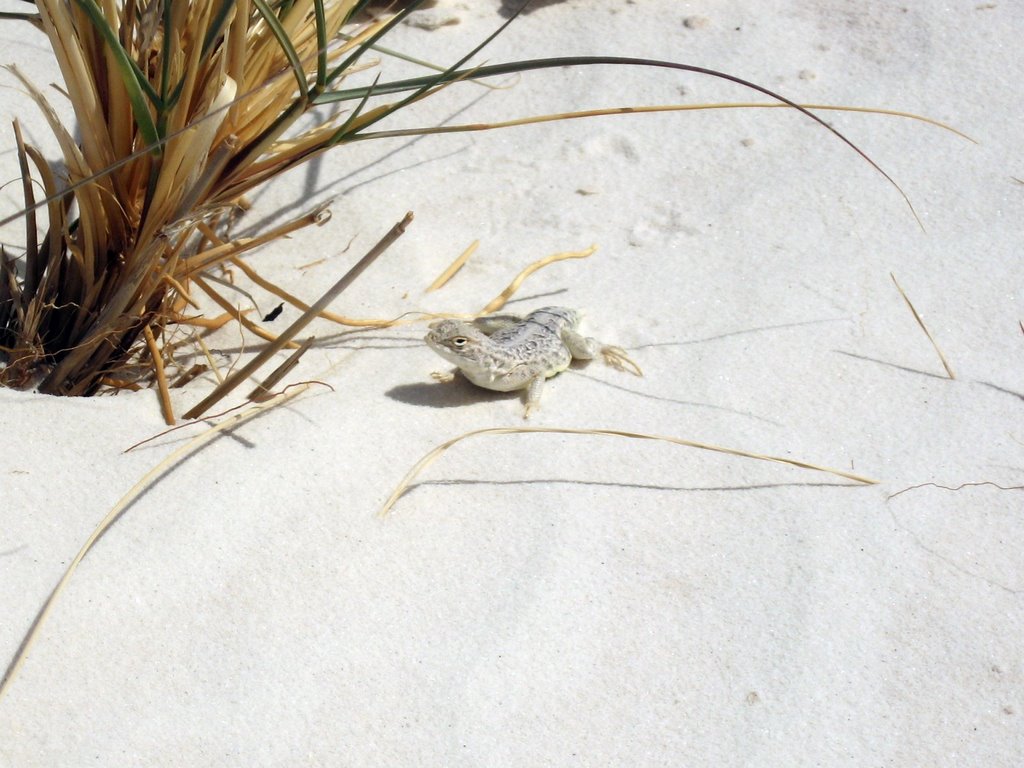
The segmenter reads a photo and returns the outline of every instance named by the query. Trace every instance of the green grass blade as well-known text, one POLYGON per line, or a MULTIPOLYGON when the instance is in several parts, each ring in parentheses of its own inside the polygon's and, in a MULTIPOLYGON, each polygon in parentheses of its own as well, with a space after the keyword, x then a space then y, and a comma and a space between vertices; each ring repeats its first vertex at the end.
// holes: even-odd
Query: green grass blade
MULTIPOLYGON (((453 69, 441 74, 381 84, 374 90, 378 94, 413 91, 411 95, 400 101, 378 119, 382 119, 421 95, 430 88, 461 79, 471 80, 526 71, 571 66, 590 66, 599 64, 624 66, 648 66, 692 72, 728 81, 771 97, 818 123, 852 149, 898 191, 920 225, 920 220, 909 198, 892 177, 845 135, 816 114, 779 93, 748 80, 723 72, 695 65, 641 58, 609 57, 558 57, 520 61, 461 70, 453 69)), ((322 94, 315 103, 327 103, 360 97, 366 92, 365 87, 322 94)), ((361 130, 373 124, 376 120, 363 125, 361 130)), ((493 35, 475 50, 493 39, 493 35)))
POLYGON ((157 109, 162 108, 163 104, 161 97, 152 86, 147 77, 138 65, 133 59, 129 58, 128 62, 136 78, 139 85, 145 94, 157 109))
POLYGON ((329 73, 325 80, 325 84, 332 82, 351 68, 366 51, 417 8, 425 0, 415 0, 404 9, 398 13, 356 50, 329 73))
POLYGON ((327 68, 328 61, 327 50, 326 17, 323 0, 313 0, 315 16, 315 23, 317 42, 317 52, 316 93, 319 94, 326 86, 328 73, 327 68))
POLYGON ((264 0, 252 0, 284 52, 294 73, 303 103, 310 97, 304 69, 299 56, 286 32, 278 18, 264 0))
MULTIPOLYGON (((382 54, 423 67, 425 69, 433 70, 439 72, 444 72, 448 70, 447 68, 404 53, 394 49, 375 44, 370 44, 369 47, 375 52, 382 54)), ((338 36, 346 40, 353 40, 352 36, 339 31, 338 36)))
MULTIPOLYGON (((423 78, 424 84, 416 89, 408 96, 382 110, 380 114, 362 124, 358 131, 362 131, 420 98, 432 89, 459 80, 459 68, 489 44, 509 26, 517 17, 521 11, 522 7, 479 44, 462 57, 452 66, 440 74, 423 78)), ((468 73, 476 70, 461 70, 468 73)))
MULTIPOLYGON (((95 0, 77 0, 78 4, 83 8, 113 54, 125 89, 132 106, 133 116, 145 145, 155 145, 160 139, 147 103, 145 89, 151 90, 148 83, 131 60, 121 43, 116 32, 111 28, 95 0)), ((159 146, 155 146, 152 151, 158 154, 162 151, 159 146)))
MULTIPOLYGON (((367 92, 366 97, 356 105, 352 112, 345 121, 333 135, 325 143, 328 147, 333 146, 343 141, 348 135, 349 129, 354 122, 362 112, 372 93, 372 89, 373 83, 367 92)), ((374 79, 374 85, 379 79, 379 75, 374 79)))
MULTIPOLYGON (((235 5, 234 0, 222 0, 213 18, 205 37, 201 51, 201 55, 204 59, 207 56, 216 40, 220 35, 226 22, 230 12, 235 5)), ((170 7, 170 2, 166 4, 170 7)))

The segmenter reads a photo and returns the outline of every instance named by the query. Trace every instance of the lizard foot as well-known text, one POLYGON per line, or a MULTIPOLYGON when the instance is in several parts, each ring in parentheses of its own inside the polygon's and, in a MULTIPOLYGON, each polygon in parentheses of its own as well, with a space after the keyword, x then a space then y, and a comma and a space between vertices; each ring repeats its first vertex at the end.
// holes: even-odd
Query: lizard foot
POLYGON ((643 373, 639 366, 631 359, 630 359, 622 348, 614 346, 605 346, 600 349, 606 364, 620 371, 627 372, 642 377, 643 373))
POLYGON ((453 381, 455 377, 454 372, 443 372, 435 371, 431 373, 431 378, 442 383, 449 383, 453 381))

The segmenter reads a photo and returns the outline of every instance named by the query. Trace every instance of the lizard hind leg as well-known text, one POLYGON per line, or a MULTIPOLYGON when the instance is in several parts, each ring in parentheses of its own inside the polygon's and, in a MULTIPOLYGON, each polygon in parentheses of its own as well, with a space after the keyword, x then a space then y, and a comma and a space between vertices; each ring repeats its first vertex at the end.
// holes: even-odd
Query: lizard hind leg
POLYGON ((593 338, 586 337, 572 329, 567 328, 563 328, 560 335, 562 342, 569 351, 573 359, 582 360, 593 360, 602 350, 602 344, 593 338))
POLYGON ((591 337, 585 337, 577 332, 569 329, 563 329, 561 336, 562 340, 574 359, 589 360, 596 358, 598 354, 602 356, 606 364, 620 371, 632 373, 637 376, 643 376, 642 370, 626 353, 621 347, 606 345, 591 337))

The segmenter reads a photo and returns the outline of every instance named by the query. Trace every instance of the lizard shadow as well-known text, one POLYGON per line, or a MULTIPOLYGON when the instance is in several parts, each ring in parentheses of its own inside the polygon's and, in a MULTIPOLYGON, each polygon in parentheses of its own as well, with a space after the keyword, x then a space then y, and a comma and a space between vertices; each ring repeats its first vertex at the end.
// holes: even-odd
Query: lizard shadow
POLYGON ((508 400, 521 399, 521 392, 498 392, 476 387, 460 375, 456 375, 452 382, 421 382, 396 386, 385 392, 386 397, 406 404, 436 408, 448 408, 459 407, 482 402, 490 402, 503 399, 508 400))

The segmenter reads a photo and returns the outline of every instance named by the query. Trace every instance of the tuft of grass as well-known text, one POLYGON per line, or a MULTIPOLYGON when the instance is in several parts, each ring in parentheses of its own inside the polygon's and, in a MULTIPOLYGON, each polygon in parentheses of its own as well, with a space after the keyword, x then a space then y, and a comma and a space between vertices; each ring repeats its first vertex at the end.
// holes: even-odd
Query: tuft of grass
MULTIPOLYGON (((0 383, 16 386, 37 384, 41 392, 88 396, 113 377, 124 378, 129 360, 143 362, 132 370, 156 380, 170 422, 167 370, 177 367, 165 330, 171 325, 190 326, 187 309, 198 307, 197 292, 232 312, 237 312, 208 278, 211 269, 301 227, 324 222, 322 212, 314 212, 258 237, 224 240, 218 237, 249 191, 342 140, 389 111, 388 105, 365 114, 353 109, 342 126, 331 120, 289 133, 325 92, 358 66, 369 46, 408 12, 359 24, 351 36, 338 37, 363 4, 355 0, 301 0, 272 7, 263 0, 195 0, 185 3, 114 2, 38 0, 39 23, 49 39, 81 130, 82 144, 76 144, 41 92, 15 67, 8 68, 40 107, 59 143, 69 177, 61 185, 38 152, 22 142, 17 122, 15 128, 25 190, 26 251, 20 265, 5 254, 0 262, 0 347, 6 358, 0 383), (40 235, 32 186, 33 167, 45 192, 47 231, 40 235)), ((239 315, 235 319, 259 333, 259 328, 239 315)))
POLYGON ((460 82, 553 67, 602 65, 655 67, 694 72, 738 83, 772 98, 775 103, 731 105, 741 107, 785 106, 812 118, 854 149, 898 190, 896 183, 852 142, 809 109, 749 81, 702 67, 637 58, 589 57, 542 59, 473 67, 466 64, 513 20, 514 16, 456 62, 419 77, 345 88, 349 76, 370 66, 368 52, 384 52, 378 42, 421 3, 405 2, 397 12, 375 18, 363 15, 368 0, 197 0, 157 3, 140 0, 36 0, 36 14, 7 14, 39 27, 48 37, 83 138, 77 143, 44 96, 17 67, 7 67, 40 108, 60 146, 67 178, 60 178, 36 149, 24 143, 16 120, 14 130, 23 183, 24 209, 0 222, 25 221, 24 254, 0 253, 0 385, 37 388, 56 395, 91 395, 104 387, 133 389, 156 384, 167 422, 174 423, 168 390, 197 378, 196 366, 179 354, 182 348, 201 348, 220 383, 218 400, 225 384, 202 343, 201 332, 233 321, 277 347, 286 343, 235 307, 221 291, 212 269, 228 264, 240 267, 251 279, 295 305, 341 323, 322 300, 308 304, 265 281, 240 259, 245 253, 303 227, 325 223, 328 213, 319 209, 257 236, 231 239, 224 234, 230 221, 246 207, 245 194, 331 148, 357 140, 494 128, 579 117, 731 106, 709 105, 625 107, 529 117, 497 123, 381 129, 376 125, 406 107, 460 82), (348 110, 310 125, 309 114, 321 105, 341 103, 348 110), (220 318, 204 318, 198 308, 211 302, 223 308, 220 318), (46 194, 36 199, 36 183, 46 194))

